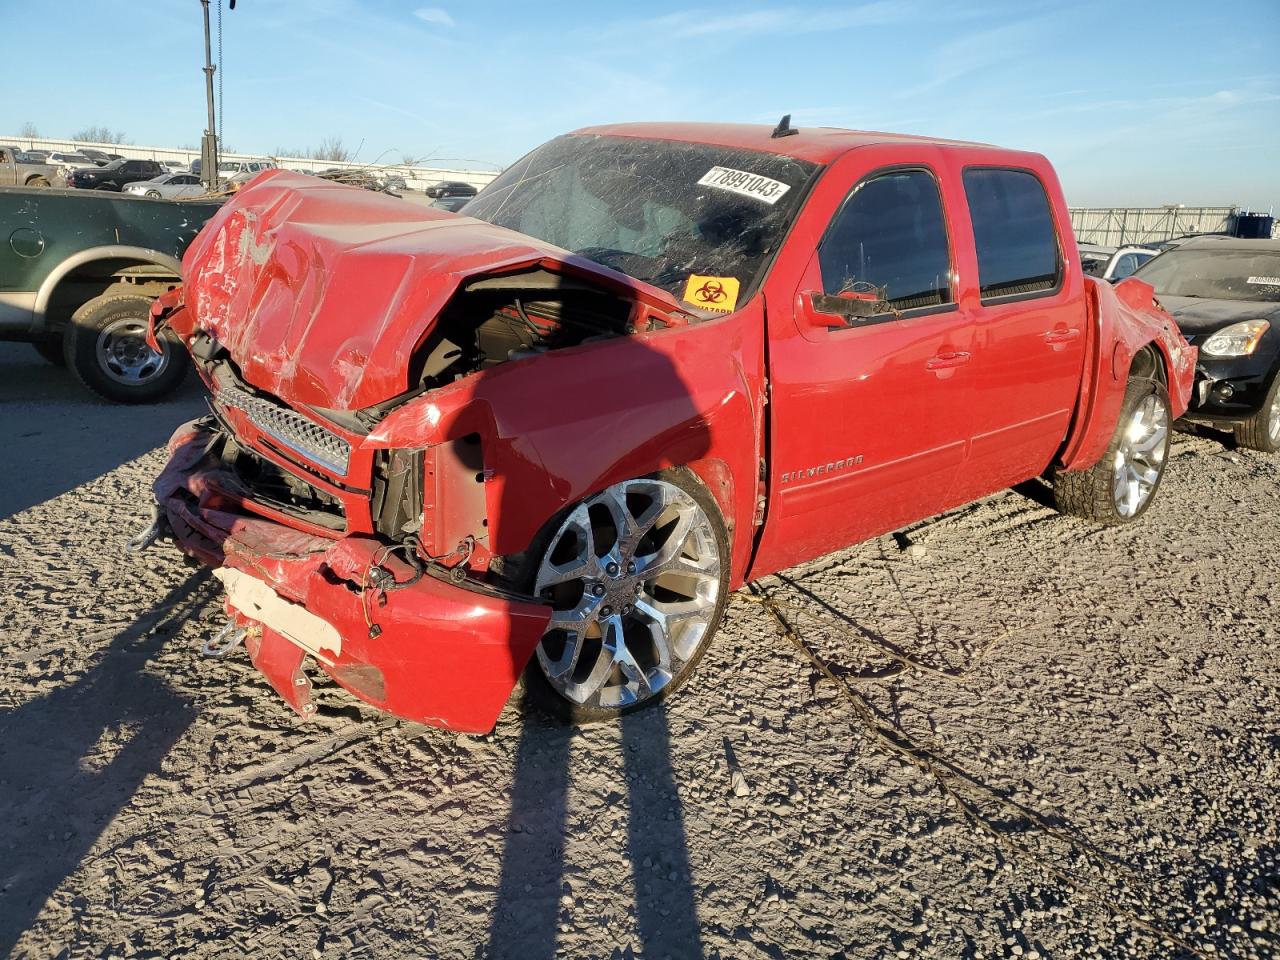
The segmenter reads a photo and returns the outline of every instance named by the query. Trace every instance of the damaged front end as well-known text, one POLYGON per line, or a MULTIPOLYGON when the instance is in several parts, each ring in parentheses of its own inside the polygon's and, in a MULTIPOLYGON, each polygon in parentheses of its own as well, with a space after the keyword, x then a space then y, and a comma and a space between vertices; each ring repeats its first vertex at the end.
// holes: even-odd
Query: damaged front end
POLYGON ((182 426, 170 441, 170 460, 154 486, 156 500, 180 549, 219 569, 229 614, 255 666, 301 716, 313 712, 304 662, 309 659, 362 701, 412 721, 470 732, 489 731, 548 625, 549 607, 520 591, 519 570, 511 560, 580 482, 557 473, 528 439, 504 423, 502 411, 537 402, 529 376, 494 376, 525 361, 697 320, 665 293, 512 231, 281 172, 263 177, 228 203, 189 249, 182 287, 156 304, 152 328, 165 323, 183 340, 211 394, 211 416, 182 426))

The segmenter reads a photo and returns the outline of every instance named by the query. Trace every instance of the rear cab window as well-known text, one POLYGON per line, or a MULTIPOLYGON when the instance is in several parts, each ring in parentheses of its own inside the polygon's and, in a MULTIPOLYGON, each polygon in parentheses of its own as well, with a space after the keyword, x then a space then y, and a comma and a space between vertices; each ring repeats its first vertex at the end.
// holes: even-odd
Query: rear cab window
POLYGON ((963 171, 963 184, 975 241, 981 298, 984 303, 999 302, 1009 299, 1052 295, 1060 289, 1063 277, 1063 265, 1057 231, 1047 192, 1037 176, 1028 170, 993 167, 973 167, 963 171))
POLYGON ((939 186, 932 172, 922 168, 888 170, 870 175, 853 188, 832 221, 818 248, 823 291, 828 296, 874 296, 887 302, 886 319, 892 319, 906 312, 921 313, 953 308, 951 252, 939 186))

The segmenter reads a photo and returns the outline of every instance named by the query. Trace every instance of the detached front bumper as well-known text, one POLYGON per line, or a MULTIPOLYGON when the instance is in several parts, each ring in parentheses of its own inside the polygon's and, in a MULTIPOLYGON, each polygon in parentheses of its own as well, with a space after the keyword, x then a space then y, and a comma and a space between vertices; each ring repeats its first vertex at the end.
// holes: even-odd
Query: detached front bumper
POLYGON ((533 603, 523 603, 426 576, 409 586, 383 593, 370 585, 370 572, 379 565, 403 584, 414 573, 407 563, 386 555, 387 544, 373 537, 349 536, 339 539, 313 535, 237 510, 217 483, 217 470, 207 453, 211 434, 194 422, 181 426, 170 441, 170 460, 154 485, 155 496, 182 550, 220 569, 219 577, 228 587, 227 612, 247 631, 245 644, 256 667, 295 710, 307 717, 314 711, 303 666, 308 656, 345 689, 372 705, 410 721, 478 734, 490 731, 547 626, 549 608, 533 603))

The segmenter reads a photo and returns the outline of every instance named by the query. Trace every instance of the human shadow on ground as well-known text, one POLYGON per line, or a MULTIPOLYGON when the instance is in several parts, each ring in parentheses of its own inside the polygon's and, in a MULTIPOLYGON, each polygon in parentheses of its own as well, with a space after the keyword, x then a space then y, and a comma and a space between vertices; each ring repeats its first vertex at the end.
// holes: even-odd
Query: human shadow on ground
POLYGON ((0 824, 0 955, 8 955, 62 882, 77 870, 107 824, 126 806, 146 777, 158 771, 166 755, 196 716, 191 702, 146 667, 185 622, 201 616, 212 595, 206 570, 192 573, 149 610, 116 634, 101 651, 95 663, 78 679, 0 715, 0 824))
MULTIPOLYGON (((172 395, 154 404, 120 405, 98 399, 79 383, 70 372, 43 361, 27 343, 0 343, 0 445, 7 453, 0 461, 0 520, 87 483, 165 443, 178 425, 206 412, 204 389, 198 378, 190 374, 172 395)), ((136 519, 140 526, 145 519, 145 509, 140 508, 136 519)), ((121 518, 130 525, 136 518, 121 518)))
MULTIPOLYGON (((565 852, 572 730, 543 718, 525 699, 523 728, 516 758, 515 781, 504 848, 498 901, 490 927, 487 957, 535 960, 557 956, 557 934, 561 924, 591 925, 593 919, 575 914, 575 902, 583 890, 569 878, 579 872, 566 862, 565 852)), ((632 866, 636 924, 644 957, 701 958, 703 954, 683 818, 671 761, 671 738, 665 708, 659 704, 622 717, 621 724, 625 780, 605 798, 608 805, 627 803, 627 853, 632 866)))

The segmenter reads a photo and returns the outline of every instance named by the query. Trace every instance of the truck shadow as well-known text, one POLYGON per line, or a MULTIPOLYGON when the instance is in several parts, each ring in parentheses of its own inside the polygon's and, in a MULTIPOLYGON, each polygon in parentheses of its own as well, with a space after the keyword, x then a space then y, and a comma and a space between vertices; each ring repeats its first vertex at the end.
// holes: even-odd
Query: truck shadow
MULTIPOLYGON (((486 957, 537 960, 557 956, 557 934, 561 924, 595 925, 599 919, 578 914, 584 890, 571 879, 576 872, 566 861, 567 807, 572 730, 543 718, 526 699, 522 709, 525 718, 516 760, 515 781, 503 852, 498 899, 490 927, 486 957)), ((626 805, 626 855, 630 861, 635 901, 635 924, 644 956, 701 958, 703 954, 681 804, 676 793, 669 726, 664 706, 659 704, 621 718, 625 781, 604 797, 607 807, 626 805)))
POLYGON ((196 716, 191 702, 146 668, 149 662, 186 621, 201 616, 213 595, 207 573, 199 570, 187 578, 102 648, 93 665, 79 679, 0 715, 0 807, 5 813, 0 829, 0 953, 7 956, 62 882, 79 868, 104 829, 132 797, 147 776, 159 771, 164 758, 196 716))
POLYGON ((0 460, 0 520, 9 517, 96 478, 166 442, 177 425, 205 412, 204 391, 197 378, 190 375, 175 393, 162 402, 149 405, 126 406, 101 401, 79 384, 70 372, 45 362, 25 343, 0 343, 0 446, 9 454, 0 460))

